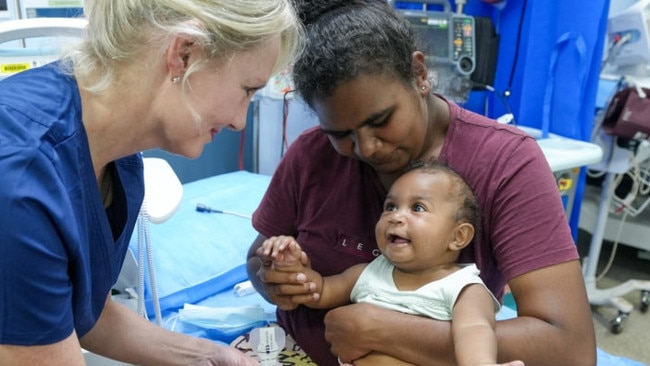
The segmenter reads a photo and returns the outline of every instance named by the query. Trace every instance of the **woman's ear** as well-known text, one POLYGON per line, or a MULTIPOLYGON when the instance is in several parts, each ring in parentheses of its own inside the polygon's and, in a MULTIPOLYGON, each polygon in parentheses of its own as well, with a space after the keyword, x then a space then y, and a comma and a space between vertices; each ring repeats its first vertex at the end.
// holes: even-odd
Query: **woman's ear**
POLYGON ((193 45, 193 41, 187 37, 181 36, 175 36, 171 42, 167 51, 166 58, 166 62, 169 72, 169 78, 172 80, 179 80, 187 70, 193 45))
POLYGON ((428 68, 426 64, 425 55, 420 51, 415 51, 412 56, 412 66, 413 74, 415 78, 415 82, 418 90, 424 93, 428 94, 431 87, 429 83, 428 72, 428 68))
POLYGON ((474 236, 475 232, 474 226, 469 223, 465 222, 457 226, 453 236, 452 240, 449 244, 449 250, 454 251, 458 251, 462 249, 468 245, 471 241, 474 236))

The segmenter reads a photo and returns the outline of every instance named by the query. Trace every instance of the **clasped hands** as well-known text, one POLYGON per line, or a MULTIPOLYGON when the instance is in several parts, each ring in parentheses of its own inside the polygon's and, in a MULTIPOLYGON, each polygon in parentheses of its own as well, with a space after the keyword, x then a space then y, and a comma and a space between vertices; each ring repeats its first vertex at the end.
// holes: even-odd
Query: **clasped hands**
POLYGON ((278 236, 267 239, 255 252, 263 264, 256 274, 264 285, 268 296, 278 308, 286 311, 293 310, 299 305, 308 303, 318 299, 320 291, 321 281, 314 281, 316 276, 311 267, 310 261, 306 253, 302 251, 293 237, 285 236, 278 236))

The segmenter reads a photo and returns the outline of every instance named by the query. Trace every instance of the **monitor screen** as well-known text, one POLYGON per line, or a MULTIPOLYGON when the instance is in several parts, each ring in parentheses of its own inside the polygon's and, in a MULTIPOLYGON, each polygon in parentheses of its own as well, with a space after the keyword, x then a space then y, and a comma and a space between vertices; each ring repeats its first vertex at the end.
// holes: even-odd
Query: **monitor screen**
POLYGON ((417 48, 426 54, 424 56, 446 59, 450 58, 449 31, 450 23, 448 18, 406 17, 412 22, 417 48))

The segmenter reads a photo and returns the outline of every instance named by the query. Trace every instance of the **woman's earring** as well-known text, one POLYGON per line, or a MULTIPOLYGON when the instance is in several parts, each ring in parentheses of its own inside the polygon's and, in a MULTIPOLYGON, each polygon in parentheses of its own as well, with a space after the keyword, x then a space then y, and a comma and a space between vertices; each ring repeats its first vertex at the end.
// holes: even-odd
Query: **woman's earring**
POLYGON ((422 91, 425 91, 427 89, 426 85, 422 85, 421 88, 422 91))
POLYGON ((173 83, 178 83, 180 81, 180 77, 178 76, 174 76, 174 78, 173 76, 171 80, 172 82, 173 83))

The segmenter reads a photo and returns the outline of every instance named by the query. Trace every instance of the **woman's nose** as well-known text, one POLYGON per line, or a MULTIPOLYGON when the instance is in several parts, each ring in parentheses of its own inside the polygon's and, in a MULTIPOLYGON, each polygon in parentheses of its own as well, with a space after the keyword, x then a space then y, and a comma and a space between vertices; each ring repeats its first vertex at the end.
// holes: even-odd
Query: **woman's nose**
POLYGON ((243 130, 246 124, 246 122, 244 119, 243 122, 236 122, 232 123, 225 127, 227 128, 227 129, 235 131, 239 131, 243 130))
POLYGON ((362 132, 356 132, 355 150, 358 157, 369 158, 378 150, 378 145, 379 141, 373 134, 362 132))
POLYGON ((240 131, 244 129, 246 125, 247 119, 247 115, 248 107, 244 108, 244 112, 242 113, 237 114, 233 120, 226 128, 236 131, 240 131))

